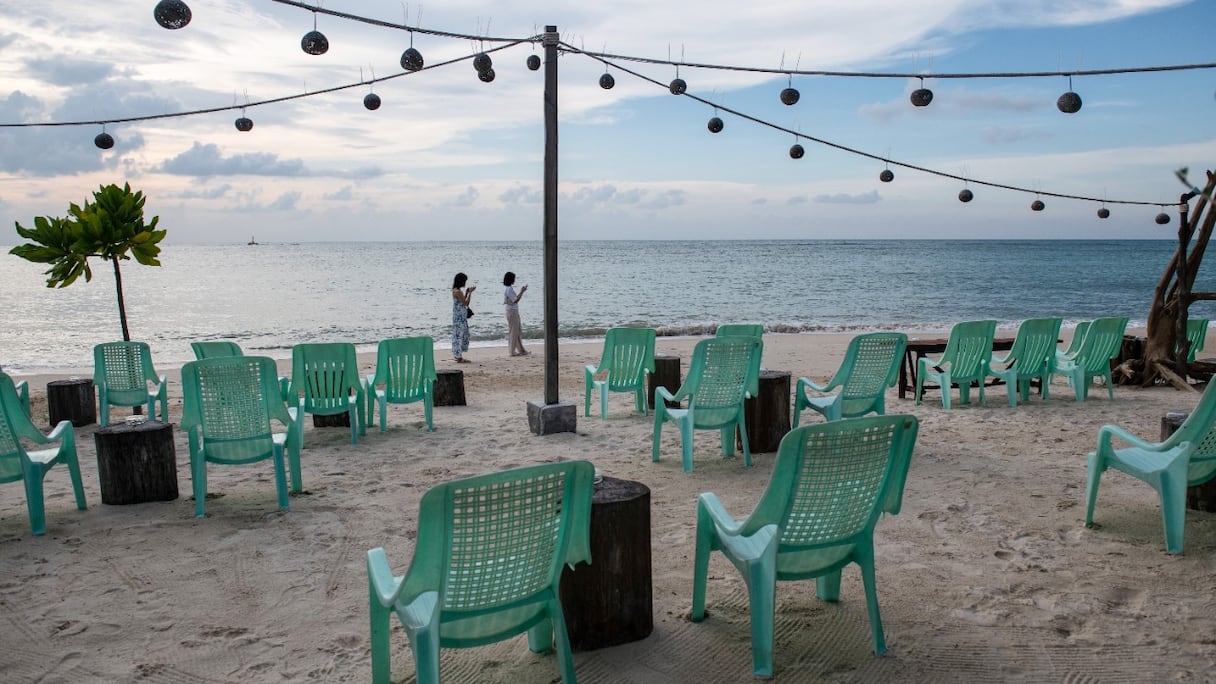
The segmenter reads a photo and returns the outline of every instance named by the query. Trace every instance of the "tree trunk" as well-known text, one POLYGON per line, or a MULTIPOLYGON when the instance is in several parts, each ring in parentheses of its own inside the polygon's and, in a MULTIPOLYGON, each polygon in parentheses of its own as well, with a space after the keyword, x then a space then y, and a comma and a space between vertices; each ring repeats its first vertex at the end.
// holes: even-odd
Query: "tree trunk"
POLYGON ((123 337, 123 341, 130 341, 130 337, 128 328, 122 284, 119 262, 118 258, 112 258, 117 292, 117 299, 121 326, 123 337))

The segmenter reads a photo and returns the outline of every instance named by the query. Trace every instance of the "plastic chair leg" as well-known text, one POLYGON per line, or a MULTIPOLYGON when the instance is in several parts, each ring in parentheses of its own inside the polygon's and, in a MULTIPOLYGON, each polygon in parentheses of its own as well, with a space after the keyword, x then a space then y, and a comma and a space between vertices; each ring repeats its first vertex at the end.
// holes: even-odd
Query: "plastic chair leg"
POLYGON ((1186 514, 1187 460, 1179 458, 1161 475, 1160 489, 1162 512, 1165 531, 1167 553, 1178 554, 1183 553, 1183 540, 1186 514))
POLYGON ((1091 452, 1088 456, 1085 523, 1085 527, 1093 527, 1093 513, 1098 492, 1100 478, 1106 467, 1104 460, 1095 452, 1091 452))
POLYGON ((390 630, 391 610, 381 605, 369 580, 370 648, 373 684, 389 684, 391 673, 390 630))
POLYGON ((24 484, 26 496, 28 513, 33 536, 40 536, 45 534, 45 516, 43 496, 43 487, 42 478, 44 474, 40 466, 36 466, 26 469, 24 476, 24 484))
POLYGON ((776 582, 775 573, 775 554, 773 552, 770 565, 762 560, 749 564, 747 569, 750 609, 750 622, 754 675, 760 677, 771 677, 773 673, 773 647, 776 582))

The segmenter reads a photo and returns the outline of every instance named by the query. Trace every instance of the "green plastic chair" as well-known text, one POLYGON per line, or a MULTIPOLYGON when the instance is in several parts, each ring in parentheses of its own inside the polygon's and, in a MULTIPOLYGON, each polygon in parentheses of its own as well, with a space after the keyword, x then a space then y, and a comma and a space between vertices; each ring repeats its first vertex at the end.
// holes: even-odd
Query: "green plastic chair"
POLYGON ((1097 450, 1088 454, 1085 525, 1092 528, 1100 477, 1110 467, 1148 483, 1158 494, 1161 505, 1167 553, 1183 553, 1183 544, 1187 487, 1203 484, 1216 477, 1216 383, 1209 383, 1196 407, 1177 430, 1163 442, 1153 443, 1142 440, 1115 425, 1104 425, 1098 431, 1097 450), (1132 446, 1114 449, 1111 438, 1117 438, 1132 446))
POLYGON ((1207 319, 1187 319, 1186 335, 1187 339, 1190 343, 1187 354, 1187 363, 1194 363, 1197 352, 1203 349, 1210 321, 1207 319))
POLYGON ((1104 378, 1110 399, 1114 399, 1113 385, 1110 362, 1120 353, 1128 318, 1109 317, 1095 319, 1091 323, 1078 349, 1072 357, 1061 358, 1057 357, 1053 375, 1062 375, 1067 377, 1075 392, 1077 401, 1085 401, 1088 395, 1089 386, 1096 377, 1104 378))
POLYGON ((63 463, 68 467, 78 510, 87 510, 75 443, 74 427, 69 420, 60 421, 49 434, 45 434, 32 422, 12 380, 7 374, 0 372, 0 483, 20 481, 24 483, 28 514, 33 536, 45 535, 45 517, 43 481, 47 472, 56 464, 63 463), (23 446, 22 439, 40 445, 58 442, 54 447, 29 451, 23 446))
POLYGON ((297 431, 293 428, 298 421, 292 410, 282 402, 277 379, 277 366, 272 358, 258 356, 211 358, 189 362, 182 367, 183 411, 181 427, 187 434, 196 517, 204 517, 207 488, 206 464, 240 465, 273 459, 279 509, 288 509, 289 503, 284 455, 290 472, 292 490, 298 492, 302 489, 297 431), (278 421, 286 428, 279 433, 274 430, 272 421, 278 421))
POLYGON ((1049 388, 1052 371, 1055 366, 1059 332, 1062 322, 1061 318, 1026 319, 1020 324, 1013 345, 1005 355, 993 353, 987 374, 997 378, 1006 384, 1010 406, 1016 407, 1019 396, 1024 403, 1029 400, 1031 382, 1037 379, 1040 384, 1040 395, 1043 400, 1049 399, 1049 388))
POLYGON ((822 414, 827 421, 864 416, 872 412, 882 416, 885 412, 885 390, 896 383, 899 368, 907 343, 907 336, 903 333, 877 332, 857 335, 850 342, 840 366, 829 382, 822 386, 805 377, 800 377, 796 383, 793 427, 798 427, 802 410, 808 408, 822 414), (808 390, 825 394, 838 386, 841 390, 832 396, 815 397, 808 394, 808 390))
POLYGON ((978 385, 980 406, 985 405, 984 381, 989 369, 989 361, 992 356, 996 320, 981 320, 956 323, 952 329, 942 356, 936 360, 926 357, 919 358, 916 387, 916 404, 921 405, 923 385, 926 380, 938 383, 941 393, 944 410, 951 409, 951 385, 957 383, 961 403, 966 404, 970 403, 970 388, 973 383, 978 385))
POLYGON ((1076 325, 1068 346, 1065 350, 1056 349, 1056 361, 1071 359, 1079 349, 1086 333, 1092 321, 1080 321, 1076 325))
POLYGON ((618 327, 607 330, 601 359, 597 365, 585 365, 584 415, 589 418, 592 392, 598 390, 600 401, 600 418, 607 419, 608 392, 633 392, 635 400, 635 409, 648 415, 646 388, 647 375, 654 372, 655 343, 657 332, 652 328, 640 328, 618 327), (596 375, 603 375, 602 379, 596 379, 596 375))
POLYGON ((197 360, 212 358, 240 356, 244 355, 242 349, 236 342, 228 341, 196 341, 191 343, 192 350, 197 360))
MULTIPOLYGON (((30 414, 30 403, 28 389, 28 383, 25 381, 17 381, 13 380, 14 387, 21 406, 28 417, 30 414)), ((2 373, 4 369, 0 368, 0 373, 2 373)))
POLYGON ((710 553, 720 551, 742 574, 748 589, 754 675, 764 678, 773 676, 773 640, 777 582, 815 578, 819 600, 835 602, 839 599, 842 567, 854 562, 859 566, 867 604, 875 654, 882 655, 886 647, 875 587, 873 530, 882 512, 899 513, 904 485, 919 426, 914 415, 891 415, 832 421, 793 429, 782 439, 769 483, 754 510, 743 520, 733 519, 714 493, 702 493, 698 499, 693 592, 691 618, 695 623, 705 619, 706 589, 710 553))
POLYGON ((381 433, 386 431, 386 414, 387 404, 406 404, 422 401, 427 431, 433 431, 433 386, 437 379, 433 355, 434 345, 433 339, 427 335, 407 338, 396 338, 381 340, 378 346, 376 373, 366 376, 366 395, 367 401, 366 416, 369 427, 373 419, 373 401, 379 405, 379 424, 381 433))
POLYGON ((758 337, 732 337, 702 339, 695 347, 688 375, 681 387, 674 394, 661 385, 655 389, 655 417, 652 446, 652 461, 659 462, 662 426, 670 420, 679 427, 682 448, 683 470, 690 473, 693 468, 693 430, 698 429, 720 429, 723 456, 734 456, 736 426, 739 432, 746 467, 752 466, 744 415, 744 399, 755 394, 747 389, 758 384, 758 368, 753 360, 762 354, 763 343, 758 337), (680 403, 688 401, 685 408, 669 408, 666 402, 680 403))
POLYGON ((413 559, 406 575, 394 577, 383 547, 367 551, 369 589, 372 674, 373 684, 387 684, 390 680, 390 617, 395 612, 408 636, 419 684, 437 684, 440 680, 440 648, 466 648, 498 642, 527 631, 529 647, 535 653, 555 648, 563 683, 572 684, 577 681, 559 593, 562 564, 590 563, 589 531, 594 469, 590 462, 577 460, 519 468, 439 484, 428 491, 421 500, 413 559))
POLYGON ((155 405, 159 399, 161 409, 160 420, 167 422, 167 405, 166 376, 156 372, 152 364, 149 346, 143 342, 123 342, 100 343, 94 347, 94 384, 97 390, 100 409, 100 426, 109 425, 109 410, 111 405, 129 407, 146 405, 149 420, 156 420, 155 405))
POLYGON ((736 336, 763 337, 764 329, 763 324, 756 324, 747 323, 743 324, 725 324, 717 326, 715 337, 736 336))
POLYGON ((365 379, 359 376, 355 346, 350 343, 308 343, 294 345, 293 350, 293 367, 288 400, 297 402, 298 412, 295 427, 297 431, 297 443, 304 448, 303 423, 305 414, 326 415, 349 414, 352 445, 357 443, 359 434, 366 434, 365 411, 365 379))

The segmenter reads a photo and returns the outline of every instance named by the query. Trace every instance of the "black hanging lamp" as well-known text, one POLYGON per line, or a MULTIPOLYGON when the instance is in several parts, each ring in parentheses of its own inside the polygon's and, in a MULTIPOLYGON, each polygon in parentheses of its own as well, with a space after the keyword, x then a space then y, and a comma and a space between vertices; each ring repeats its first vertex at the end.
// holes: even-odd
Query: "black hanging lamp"
POLYGON ((724 128, 724 123, 722 119, 715 115, 708 122, 707 127, 710 132, 715 134, 721 132, 724 128))
POLYGON ((1057 108, 1062 112, 1068 114, 1073 114, 1079 111, 1082 106, 1082 100, 1080 96, 1072 90, 1071 74, 1069 77, 1069 91, 1060 96, 1057 101, 1057 108))
POLYGON ((496 75, 494 69, 490 68, 483 71, 478 72, 478 76, 479 80, 485 83, 490 83, 495 79, 496 75))
POLYGON ((1045 209, 1045 203, 1038 198, 1031 203, 1031 207, 1032 211, 1040 212, 1045 209))
POLYGON ((490 56, 484 52, 479 52, 473 59, 473 65, 475 70, 479 73, 492 69, 492 60, 490 56))
POLYGON ((363 104, 367 110, 377 110, 382 104, 381 98, 373 92, 372 92, 364 96, 363 104))
POLYGON ((881 182, 886 183, 892 182, 894 178, 894 173, 890 170, 889 166, 880 173, 879 178, 881 182))
POLYGON ((413 47, 413 31, 410 31, 410 45, 402 54, 400 58, 400 65, 404 70, 413 72, 423 69, 424 65, 424 61, 423 57, 419 51, 413 47))
POLYGON ((304 35, 301 41, 301 47, 304 52, 311 55, 321 55, 327 52, 329 48, 329 44, 327 38, 320 32, 316 28, 316 13, 314 10, 314 29, 304 35))
POLYGON ((920 81, 921 87, 913 91, 910 96, 910 100, 913 105, 917 107, 924 107, 929 105, 933 99, 933 95, 932 91, 924 87, 923 81, 923 77, 920 77, 920 81))
POLYGON ((669 91, 674 95, 683 95, 687 89, 687 85, 683 78, 679 78, 679 66, 677 63, 676 68, 676 77, 669 83, 669 91))
POLYGON ((253 129, 253 124, 252 120, 244 115, 244 111, 242 108, 242 115, 234 121, 234 125, 237 130, 241 132, 248 132, 253 129))
POLYGON ((113 148, 115 141, 113 137, 105 131, 104 123, 103 125, 103 131, 96 136, 95 135, 94 143, 99 149, 106 150, 113 148))
POLYGON ((965 188, 959 192, 958 197, 959 201, 965 203, 971 202, 974 196, 971 190, 967 188, 965 188))
POLYGON ((615 78, 607 71, 599 77, 599 85, 602 89, 609 90, 613 88, 615 84, 615 78))
POLYGON ((190 22, 192 15, 190 8, 181 0, 159 0, 153 11, 156 22, 164 28, 172 30, 183 28, 190 22))
POLYGON ((787 87, 780 92, 779 97, 781 102, 787 106, 791 106, 797 103, 800 98, 800 92, 792 87, 792 76, 788 76, 789 80, 787 82, 787 87))
POLYGON ((1168 224, 1171 220, 1169 214, 1162 212, 1157 214, 1155 218, 1155 222, 1159 225, 1164 225, 1168 224))
POLYGON ((790 158, 795 160, 803 158, 805 151, 802 145, 798 143, 794 143, 789 149, 789 154, 790 158))
POLYGON ((541 64, 541 60, 538 55, 532 54, 527 58, 526 63, 528 69, 534 71, 539 70, 541 64))
POLYGON ((1103 206, 1097 210, 1097 214, 1098 218, 1103 219, 1109 218, 1110 214, 1109 209, 1103 206))

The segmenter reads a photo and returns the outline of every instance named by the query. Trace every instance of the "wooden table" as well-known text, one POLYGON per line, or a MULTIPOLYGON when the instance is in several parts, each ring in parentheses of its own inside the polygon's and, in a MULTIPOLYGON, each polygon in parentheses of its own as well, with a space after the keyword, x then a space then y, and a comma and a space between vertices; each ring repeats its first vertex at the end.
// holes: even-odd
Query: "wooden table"
MULTIPOLYGON (((916 385, 919 359, 933 353, 941 353, 947 348, 948 338, 934 338, 936 339, 909 340, 900 366, 898 390, 898 397, 904 400, 909 390, 915 391, 916 385)), ((1001 337, 993 339, 993 351, 1006 351, 1012 348, 1015 337, 1001 337)), ((925 385, 923 389, 941 389, 935 385, 925 385)), ((990 384, 999 384, 998 380, 990 384)))
MULTIPOLYGON (((749 449, 751 453, 766 453, 778 451, 781 440, 791 429, 790 408, 791 386, 791 373, 784 371, 761 370, 759 376, 758 397, 745 399, 744 404, 745 423, 749 440, 749 449)), ((742 447, 741 440, 736 429, 736 445, 742 447)))
POLYGON ((156 501, 172 501, 179 497, 176 470, 176 461, 172 423, 147 420, 143 421, 121 421, 98 429, 94 434, 102 503, 112 505, 122 505, 156 501))

